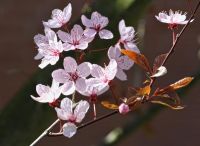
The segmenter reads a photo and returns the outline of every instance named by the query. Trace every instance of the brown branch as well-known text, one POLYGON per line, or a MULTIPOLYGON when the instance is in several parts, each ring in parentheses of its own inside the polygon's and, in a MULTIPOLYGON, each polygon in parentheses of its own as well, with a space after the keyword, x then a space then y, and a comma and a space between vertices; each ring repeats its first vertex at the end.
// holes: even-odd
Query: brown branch
MULTIPOLYGON (((189 20, 188 21, 188 22, 183 28, 180 33, 176 36, 176 39, 172 46, 167 54, 167 55, 162 64, 162 66, 165 65, 165 64, 169 58, 173 53, 178 42, 180 38, 186 29, 189 25, 191 21, 194 17, 200 5, 200 1, 199 1, 196 6, 189 20)), ((62 134, 62 132, 56 133, 49 132, 60 120, 58 119, 50 126, 29 146, 33 146, 39 142, 43 137, 48 136, 52 137, 53 136, 61 136, 62 134)), ((99 121, 109 117, 118 113, 118 110, 116 110, 108 114, 102 116, 94 120, 92 120, 86 123, 79 126, 78 129, 78 130, 93 124, 99 121)), ((157 78, 153 78, 150 84, 152 86, 156 79, 157 78)))
MULTIPOLYGON (((97 118, 98 119, 92 120, 90 121, 80 125, 80 127, 79 125, 77 129, 79 130, 90 125, 95 123, 99 121, 109 117, 118 113, 118 110, 114 110, 116 111, 113 111, 107 114, 97 118)), ((49 132, 47 136, 52 137, 58 136, 62 136, 64 134, 61 132, 57 133, 49 132)))

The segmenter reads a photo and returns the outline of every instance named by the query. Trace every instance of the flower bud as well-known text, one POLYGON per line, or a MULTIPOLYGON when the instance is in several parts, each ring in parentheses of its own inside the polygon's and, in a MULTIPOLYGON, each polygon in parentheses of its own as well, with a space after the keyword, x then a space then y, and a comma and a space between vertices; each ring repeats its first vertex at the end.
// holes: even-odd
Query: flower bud
POLYGON ((127 114, 130 110, 128 105, 124 103, 122 103, 119 107, 119 113, 124 115, 127 114))

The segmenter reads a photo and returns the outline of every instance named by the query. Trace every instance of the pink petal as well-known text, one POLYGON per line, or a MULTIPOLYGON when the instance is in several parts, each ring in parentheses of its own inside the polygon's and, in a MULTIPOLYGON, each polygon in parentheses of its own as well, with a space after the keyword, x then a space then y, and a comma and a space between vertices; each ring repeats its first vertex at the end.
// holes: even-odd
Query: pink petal
POLYGON ((63 69, 59 69, 54 71, 53 70, 52 75, 53 79, 60 83, 64 83, 69 81, 70 77, 68 73, 64 70, 63 69))
POLYGON ((116 75, 116 76, 119 80, 123 81, 127 80, 127 76, 123 70, 119 68, 118 69, 116 75))
POLYGON ((71 44, 67 43, 64 43, 63 46, 64 51, 66 51, 75 50, 75 46, 71 44))
POLYGON ((91 63, 87 62, 83 62, 85 63, 81 63, 77 68, 77 73, 79 77, 85 78, 89 76, 90 75, 92 66, 91 63))
POLYGON ((100 66, 96 64, 93 64, 92 67, 91 71, 91 75, 96 78, 100 78, 104 77, 105 73, 104 74, 104 69, 100 66))
POLYGON ((118 67, 124 70, 128 70, 133 66, 134 62, 133 61, 129 59, 130 58, 126 56, 122 56, 118 58, 120 59, 117 60, 118 67))
POLYGON ((112 39, 113 37, 113 35, 111 31, 104 29, 100 31, 99 34, 100 38, 103 39, 112 39))
POLYGON ((76 88, 76 92, 77 91, 80 93, 84 92, 86 89, 86 83, 85 79, 81 78, 78 78, 75 84, 76 88))
POLYGON ((84 35, 87 37, 90 37, 91 38, 95 36, 97 32, 95 29, 86 28, 84 31, 84 35))
POLYGON ((74 58, 70 57, 65 57, 65 58, 63 63, 65 71, 69 73, 73 73, 76 72, 77 68, 77 64, 74 58))
POLYGON ((63 31, 59 30, 57 33, 59 38, 64 42, 68 42, 72 43, 71 38, 69 34, 63 31))
POLYGON ((87 27, 93 27, 93 25, 91 21, 92 20, 90 20, 84 15, 82 15, 81 18, 83 25, 87 27))

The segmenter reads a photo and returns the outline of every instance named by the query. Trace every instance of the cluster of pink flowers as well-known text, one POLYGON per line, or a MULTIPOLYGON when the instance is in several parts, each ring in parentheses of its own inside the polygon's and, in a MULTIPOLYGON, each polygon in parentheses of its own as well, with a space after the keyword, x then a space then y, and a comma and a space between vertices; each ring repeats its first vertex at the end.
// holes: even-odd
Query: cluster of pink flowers
MULTIPOLYGON (((57 115, 60 120, 66 121, 62 128, 63 135, 70 138, 76 133, 77 129, 76 124, 82 121, 88 111, 90 104, 89 102, 95 103, 98 96, 106 92, 110 87, 110 82, 115 79, 115 77, 122 81, 128 80, 125 72, 131 68, 135 63, 126 56, 122 55, 120 50, 121 48, 134 51, 140 54, 140 52, 135 43, 135 31, 133 27, 125 25, 125 21, 121 20, 119 23, 119 31, 120 37, 116 44, 115 44, 109 48, 107 54, 108 54, 109 62, 103 67, 99 65, 81 61, 69 56, 65 57, 63 61, 63 68, 52 71, 52 83, 51 87, 40 84, 36 85, 36 90, 39 97, 31 96, 33 100, 43 103, 48 103, 55 108, 57 115), (60 95, 69 96, 74 96, 76 91, 80 94, 90 98, 84 98, 90 100, 82 100, 77 102, 72 98, 65 97, 60 100, 60 95)), ((43 22, 45 35, 39 34, 34 37, 34 41, 38 48, 38 53, 34 58, 42 61, 39 66, 42 69, 49 65, 55 65, 58 61, 62 53, 70 51, 79 52, 86 50, 91 42, 92 42, 98 33, 100 39, 113 39, 113 33, 105 28, 108 25, 109 21, 107 17, 103 16, 97 12, 93 12, 90 19, 83 15, 81 17, 83 26, 76 24, 72 27, 71 31, 62 29, 67 26, 72 14, 72 7, 70 3, 62 10, 56 9, 52 11, 52 17, 47 22, 43 22), (56 33, 53 29, 59 29, 56 33)), ((176 24, 185 24, 186 22, 185 17, 177 12, 173 13, 171 10, 169 16, 163 12, 156 17, 159 21, 175 25, 176 24)), ((128 113, 130 111, 129 106, 123 102, 119 106, 119 113, 124 114, 128 113)))

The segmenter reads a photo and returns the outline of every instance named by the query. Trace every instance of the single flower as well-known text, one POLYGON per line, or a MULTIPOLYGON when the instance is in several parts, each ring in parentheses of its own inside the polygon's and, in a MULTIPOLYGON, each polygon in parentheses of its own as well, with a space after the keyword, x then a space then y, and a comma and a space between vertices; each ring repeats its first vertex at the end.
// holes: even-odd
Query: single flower
POLYGON ((60 83, 63 83, 62 89, 62 93, 65 95, 69 95, 73 93, 76 89, 78 92, 82 92, 85 91, 86 87, 85 79, 90 75, 91 65, 89 62, 85 62, 80 64, 81 65, 77 65, 76 60, 71 57, 65 57, 63 64, 64 68, 65 69, 60 69, 53 71, 52 75, 53 79, 60 83))
POLYGON ((63 11, 59 9, 54 9, 52 12, 51 20, 50 18, 47 22, 43 22, 43 24, 45 27, 54 28, 59 28, 66 24, 70 19, 72 14, 72 7, 70 2, 63 10, 63 11))
POLYGON ((53 106, 54 105, 57 103, 57 99, 60 97, 61 93, 61 86, 60 88, 59 83, 54 80, 52 82, 51 88, 50 86, 46 86, 41 84, 38 84, 36 87, 36 91, 39 96, 40 97, 36 97, 32 95, 31 94, 31 98, 36 101, 43 103, 48 103, 53 106))
POLYGON ((100 80, 96 78, 90 78, 86 80, 86 85, 87 87, 85 91, 83 92, 81 92, 81 94, 90 98, 90 101, 95 102, 97 97, 98 96, 102 94, 108 90, 109 88, 109 86, 100 80))
POLYGON ((34 40, 36 44, 38 47, 38 53, 35 57, 35 59, 42 59, 42 61, 39 66, 42 69, 48 65, 48 64, 55 65, 59 59, 60 53, 64 52, 63 51, 62 41, 57 41, 57 37, 56 33, 49 28, 46 27, 45 30, 45 36, 40 34, 36 35, 34 38, 34 40))
MULTIPOLYGON (((155 16, 157 20, 163 23, 165 23, 169 24, 169 28, 171 29, 175 29, 173 28, 177 27, 177 25, 183 25, 188 23, 188 20, 186 20, 186 14, 188 13, 184 13, 180 11, 176 11, 174 12, 171 10, 169 10, 169 14, 168 14, 165 12, 164 11, 159 13, 158 16, 155 16)), ((191 22, 193 21, 192 19, 191 22)))
POLYGON ((84 26, 86 26, 86 28, 84 32, 85 36, 89 37, 93 37, 98 33, 101 39, 112 39, 113 37, 113 36, 112 32, 106 29, 104 29, 108 24, 109 21, 107 17, 103 16, 97 12, 93 12, 91 16, 91 19, 89 19, 84 15, 81 16, 81 19, 84 26))
POLYGON ((116 77, 121 80, 123 80, 121 81, 127 80, 127 76, 124 71, 125 70, 129 70, 134 64, 134 62, 130 59, 128 58, 130 57, 121 54, 119 46, 116 45, 116 46, 113 47, 113 46, 110 47, 108 51, 108 56, 110 60, 113 59, 117 62, 117 70, 116 77))
POLYGON ((79 25, 74 25, 72 29, 70 34, 60 30, 58 32, 58 37, 64 42, 63 46, 65 51, 73 50, 77 49, 84 50, 88 47, 88 43, 92 41, 93 39, 93 38, 84 36, 82 27, 79 25))
POLYGON ((125 49, 131 50, 136 52, 139 53, 140 53, 140 52, 135 43, 135 39, 134 41, 135 36, 135 32, 134 28, 130 26, 126 27, 125 22, 126 21, 122 20, 119 22, 119 26, 120 40, 119 42, 123 44, 125 49))
POLYGON ((98 79, 102 82, 106 84, 109 84, 110 81, 113 80, 116 75, 117 71, 117 62, 113 59, 111 59, 108 65, 109 66, 107 66, 104 68, 103 68, 100 66, 96 64, 94 64, 92 65, 91 74, 92 76, 98 79))
POLYGON ((82 101, 82 100, 75 104, 69 98, 65 98, 61 101, 60 108, 55 108, 55 109, 57 113, 58 118, 62 120, 63 120, 68 122, 63 125, 63 135, 66 137, 71 138, 77 132, 77 128, 76 124, 81 122, 85 116, 89 108, 89 103, 86 101, 82 101))

